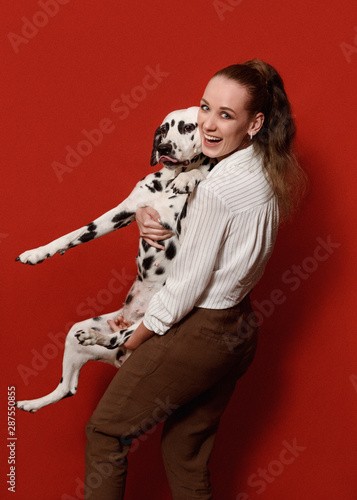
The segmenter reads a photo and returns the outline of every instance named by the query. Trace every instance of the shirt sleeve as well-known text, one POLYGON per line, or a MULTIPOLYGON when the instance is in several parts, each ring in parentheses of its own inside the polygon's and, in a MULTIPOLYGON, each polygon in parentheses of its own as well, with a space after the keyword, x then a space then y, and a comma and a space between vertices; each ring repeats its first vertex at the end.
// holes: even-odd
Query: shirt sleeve
POLYGON ((174 324, 182 319, 185 315, 191 311, 208 285, 215 269, 215 263, 227 229, 230 215, 228 209, 215 193, 204 187, 204 183, 201 183, 190 197, 188 207, 186 225, 186 231, 182 245, 173 263, 164 287, 154 295, 150 302, 144 318, 144 323, 147 328, 159 334, 164 334, 174 324))

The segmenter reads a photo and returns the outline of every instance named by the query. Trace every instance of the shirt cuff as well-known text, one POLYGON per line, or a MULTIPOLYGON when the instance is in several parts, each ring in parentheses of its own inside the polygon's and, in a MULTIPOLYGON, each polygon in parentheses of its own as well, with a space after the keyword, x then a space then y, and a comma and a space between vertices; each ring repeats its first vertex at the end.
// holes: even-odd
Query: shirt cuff
POLYGON ((170 326, 168 326, 157 320, 151 316, 147 315, 145 315, 143 319, 143 322, 144 326, 150 330, 155 332, 155 334, 160 335, 164 335, 170 328, 170 326))

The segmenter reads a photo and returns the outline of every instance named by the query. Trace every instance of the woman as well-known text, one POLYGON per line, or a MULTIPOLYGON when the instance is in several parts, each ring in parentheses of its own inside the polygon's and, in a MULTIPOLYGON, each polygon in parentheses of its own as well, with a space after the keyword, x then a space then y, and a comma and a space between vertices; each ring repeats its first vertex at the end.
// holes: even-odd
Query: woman
MULTIPOLYGON (((87 426, 86 471, 86 499, 116 500, 124 498, 127 457, 132 439, 147 431, 161 420, 165 419, 162 437, 162 448, 165 467, 174 500, 212 499, 212 490, 209 478, 208 464, 220 418, 233 392, 237 380, 247 369, 253 360, 257 339, 257 329, 249 299, 250 292, 262 275, 273 248, 280 220, 288 216, 293 207, 293 196, 303 184, 303 175, 295 159, 292 146, 295 129, 288 101, 281 78, 271 66, 257 59, 221 70, 209 81, 202 98, 198 119, 204 154, 218 159, 218 164, 190 197, 181 249, 174 262, 165 286, 152 300, 142 323, 125 344, 134 353, 114 377, 87 426)), ((141 235, 155 241, 169 236, 154 219, 158 216, 148 208, 146 212, 137 215, 145 220, 141 227, 141 235)), ((111 323, 113 330, 122 327, 111 323)))

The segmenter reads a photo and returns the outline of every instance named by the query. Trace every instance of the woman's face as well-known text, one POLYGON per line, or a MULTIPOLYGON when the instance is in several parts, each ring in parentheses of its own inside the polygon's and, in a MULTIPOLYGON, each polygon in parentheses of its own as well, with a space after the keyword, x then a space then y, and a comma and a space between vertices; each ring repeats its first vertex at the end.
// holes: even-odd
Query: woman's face
POLYGON ((216 76, 211 79, 206 88, 202 97, 198 114, 198 123, 202 140, 202 151, 206 156, 220 160, 234 152, 245 147, 249 144, 249 138, 248 134, 251 132, 256 133, 254 126, 255 120, 249 117, 246 107, 248 99, 248 93, 246 89, 235 81, 221 76, 216 76))

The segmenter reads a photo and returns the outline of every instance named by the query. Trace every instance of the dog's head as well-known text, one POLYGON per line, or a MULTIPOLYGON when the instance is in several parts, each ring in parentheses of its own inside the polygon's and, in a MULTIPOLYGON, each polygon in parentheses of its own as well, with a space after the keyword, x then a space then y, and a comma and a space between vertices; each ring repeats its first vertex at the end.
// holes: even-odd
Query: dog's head
POLYGON ((181 165, 188 165, 192 159, 201 153, 201 140, 197 122, 198 107, 191 107, 186 109, 174 111, 167 115, 162 124, 155 131, 151 161, 152 167, 158 163, 168 168, 174 169, 181 165))

